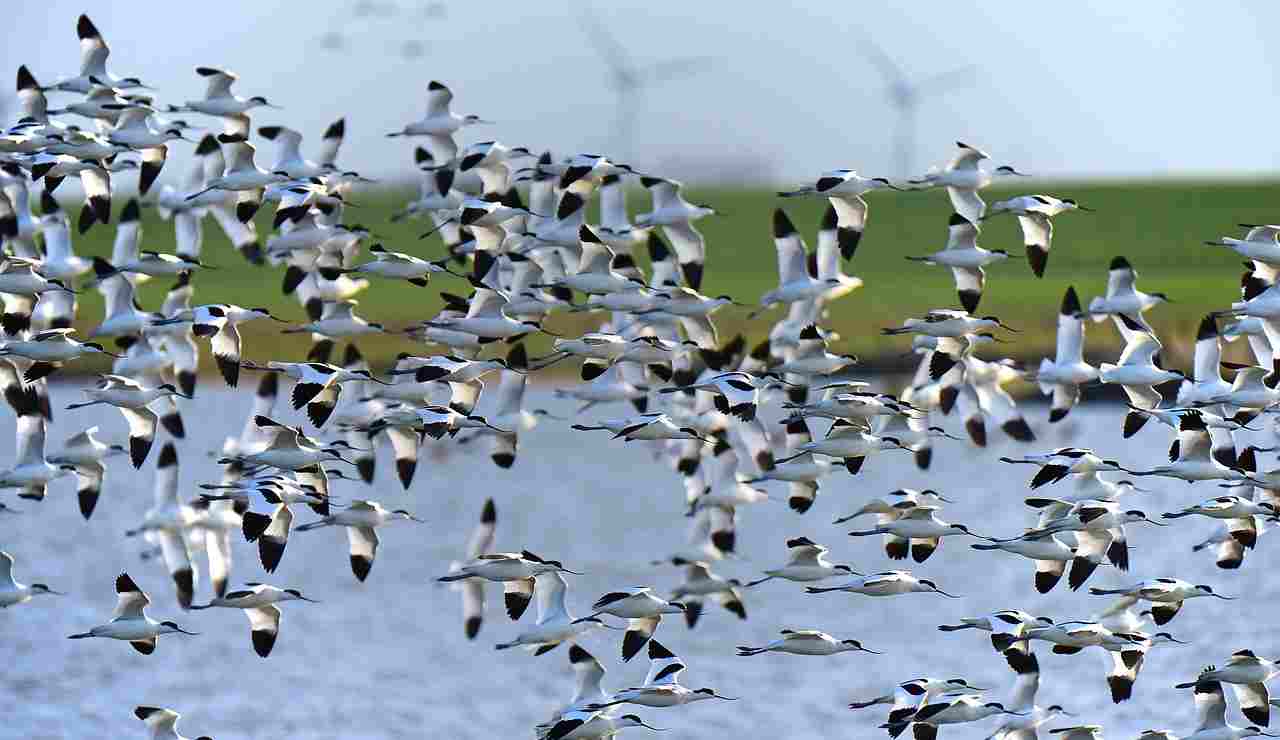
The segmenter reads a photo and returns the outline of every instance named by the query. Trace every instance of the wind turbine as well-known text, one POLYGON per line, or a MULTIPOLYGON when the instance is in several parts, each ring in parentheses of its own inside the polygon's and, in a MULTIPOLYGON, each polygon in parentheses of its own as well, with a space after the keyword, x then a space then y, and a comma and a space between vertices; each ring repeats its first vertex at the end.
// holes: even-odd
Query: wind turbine
POLYGON ((610 155, 628 163, 632 156, 634 120, 639 110, 640 101, 646 89, 657 84, 693 75, 713 61, 710 57, 677 57, 644 65, 637 65, 623 46, 596 18, 590 10, 584 10, 579 19, 588 40, 608 69, 608 85, 616 97, 615 112, 610 155))
POLYGON ((897 111, 898 120, 894 136, 894 153, 899 177, 905 177, 917 174, 913 169, 916 151, 915 143, 917 114, 920 105, 926 97, 943 94, 967 83, 972 79, 976 70, 975 66, 965 66, 916 81, 909 78, 899 65, 880 47, 869 39, 863 38, 858 41, 864 55, 880 72, 885 79, 887 96, 891 105, 897 111))

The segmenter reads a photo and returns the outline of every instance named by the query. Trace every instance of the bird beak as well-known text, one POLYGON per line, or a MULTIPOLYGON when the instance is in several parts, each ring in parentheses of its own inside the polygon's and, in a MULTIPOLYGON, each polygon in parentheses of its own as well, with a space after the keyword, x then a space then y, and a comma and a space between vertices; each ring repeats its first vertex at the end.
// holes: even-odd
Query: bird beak
POLYGON ((935 588, 934 592, 942 595, 949 598, 957 599, 962 597, 947 592, 940 589, 935 588))
POLYGON ((449 218, 440 223, 438 226, 420 235, 418 239, 424 239, 438 231, 448 224, 457 222, 457 218, 449 218))
POLYGON ((1144 517, 1144 521, 1153 525, 1163 527, 1168 525, 1148 519, 1144 517))
POLYGON ((1229 597, 1219 594, 1214 593, 1213 596, 1222 600, 1229 600, 1227 601, 1235 600, 1235 597, 1229 597))
POLYGON ((321 601, 313 599, 303 596, 299 596, 298 599, 311 603, 322 603, 321 601))
POLYGON ((559 570, 559 572, 567 573, 575 575, 584 575, 580 572, 573 571, 569 569, 561 567, 559 570))
POLYGON ((53 595, 67 595, 67 593, 65 592, 56 591, 51 589, 46 589, 45 593, 53 595))
POLYGON ((879 655, 884 653, 877 651, 871 650, 864 647, 859 647, 859 651, 867 652, 873 654, 879 655))
POLYGON ((1015 333, 1020 333, 1019 331, 1001 322, 997 324, 1002 328, 1008 331, 1015 333))
POLYGON ((412 515, 411 514, 408 518, 412 521, 419 523, 427 523, 422 519, 412 515))
POLYGON ((653 726, 647 724, 641 721, 638 725, 655 731, 666 732, 668 728, 660 728, 653 726))
POLYGON ((197 636, 201 633, 192 632, 185 630, 180 627, 175 627, 176 631, 180 633, 195 636, 197 636))
POLYGON ((1080 205, 1076 205, 1076 210, 1084 212, 1093 213, 1097 212, 1097 209, 1080 205))

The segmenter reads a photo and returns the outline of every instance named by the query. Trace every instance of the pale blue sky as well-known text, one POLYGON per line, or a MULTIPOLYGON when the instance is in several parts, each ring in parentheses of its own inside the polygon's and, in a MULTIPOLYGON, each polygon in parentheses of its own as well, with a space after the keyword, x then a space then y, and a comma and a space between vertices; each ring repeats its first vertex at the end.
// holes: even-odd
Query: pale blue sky
MULTIPOLYGON (((1280 3, 1227 0, 1209 3, 1095 0, 1050 4, 1005 0, 985 2, 816 2, 785 4, 716 1, 597 2, 597 14, 641 64, 691 54, 717 60, 698 75, 652 88, 635 120, 635 166, 688 175, 710 162, 746 163, 739 168, 789 180, 845 165, 873 175, 892 174, 892 115, 881 78, 857 45, 857 33, 875 38, 911 76, 925 77, 970 63, 978 69, 971 83, 923 103, 920 110, 917 168, 947 159, 956 138, 984 147, 996 160, 1045 177, 1267 173, 1280 167, 1275 145, 1277 52, 1268 51, 1265 31, 1280 26, 1280 3)), ((199 64, 223 66, 240 73, 239 94, 263 94, 287 109, 256 115, 255 125, 285 122, 315 139, 328 121, 345 114, 349 122, 345 165, 383 176, 403 171, 410 146, 381 136, 420 114, 426 81, 439 78, 455 89, 455 111, 480 114, 498 123, 466 132, 463 142, 488 138, 563 153, 608 150, 614 110, 606 75, 574 15, 577 3, 553 0, 537 3, 445 1, 443 18, 419 13, 405 0, 396 15, 358 17, 351 2, 282 3, 234 0, 190 4, 34 2, 18 0, 0 56, 6 80, 25 62, 42 82, 77 71, 75 17, 87 7, 112 47, 111 70, 155 82, 164 101, 198 98, 204 86, 191 70, 199 64), (334 30, 345 35, 347 51, 326 50, 319 39, 334 30), (420 42, 423 55, 407 60, 400 50, 409 41, 420 42)))

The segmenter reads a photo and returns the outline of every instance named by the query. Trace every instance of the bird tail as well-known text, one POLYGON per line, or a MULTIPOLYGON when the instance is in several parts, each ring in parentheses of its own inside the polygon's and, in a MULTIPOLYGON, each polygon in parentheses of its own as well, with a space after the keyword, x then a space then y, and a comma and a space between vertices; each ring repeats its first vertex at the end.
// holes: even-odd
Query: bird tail
POLYGON ((73 634, 68 636, 69 639, 83 639, 93 637, 93 634, 90 632, 81 633, 73 634))
POLYGON ((767 576, 767 577, 745 583, 743 587, 746 588, 750 588, 761 584, 767 581, 773 580, 776 576, 767 576))
POLYGON ((464 580, 470 576, 460 573, 456 574, 451 574, 437 578, 438 582, 446 583, 464 580))
POLYGON ((1000 549, 997 545, 991 544, 975 543, 971 544, 971 548, 984 551, 991 550, 996 550, 1000 549))
POLYGON ((765 650, 758 648, 753 648, 745 646, 737 646, 737 655, 743 657, 756 655, 765 652, 765 650))
POLYGON ((832 587, 806 587, 805 592, 811 594, 823 593, 841 590, 840 588, 832 587))

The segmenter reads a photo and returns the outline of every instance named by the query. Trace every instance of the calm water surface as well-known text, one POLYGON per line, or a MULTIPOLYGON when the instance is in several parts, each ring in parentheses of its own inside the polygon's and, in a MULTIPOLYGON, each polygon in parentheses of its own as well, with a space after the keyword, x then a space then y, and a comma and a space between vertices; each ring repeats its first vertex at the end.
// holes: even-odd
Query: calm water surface
MULTIPOLYGON (((500 550, 529 549, 587 574, 569 579, 568 609, 581 615, 600 593, 645 582, 667 589, 679 583, 680 572, 646 565, 684 544, 683 485, 643 447, 570 432, 567 421, 548 420, 521 440, 519 461, 511 471, 496 469, 478 447, 421 463, 412 490, 403 493, 384 454, 375 486, 338 483, 334 495, 375 499, 417 512, 427 524, 398 523, 381 530, 382 545, 369 581, 360 585, 349 572, 344 532, 335 529, 293 534, 279 571, 264 579, 254 548, 236 537, 233 582, 260 580, 301 589, 324 604, 286 603, 281 635, 269 660, 255 656, 243 613, 231 610, 179 613, 163 566, 138 559, 142 543, 122 536, 151 506, 154 459, 138 473, 117 457, 92 522, 79 517, 71 481, 56 482, 44 503, 16 502, 23 515, 0 518, 0 547, 16 555, 19 580, 46 582, 69 596, 44 598, 0 614, 0 697, 6 707, 0 738, 121 738, 146 736, 130 710, 137 704, 164 705, 182 712, 184 734, 232 738, 526 737, 573 688, 564 648, 538 658, 491 647, 521 630, 502 613, 495 588, 481 636, 471 643, 462 636, 458 594, 432 583, 459 554, 486 495, 497 499, 500 550), (113 640, 68 641, 65 636, 105 620, 114 604, 113 577, 125 568, 153 596, 152 616, 175 619, 201 636, 162 638, 157 652, 148 658, 113 640)), ((1019 608, 1060 619, 1085 618, 1103 608, 1106 600, 1060 588, 1045 597, 1033 592, 1031 563, 1016 556, 972 551, 963 539, 951 539, 917 572, 964 599, 918 594, 882 599, 840 594, 807 597, 795 583, 771 582, 749 592, 745 622, 711 604, 693 632, 674 619, 661 625, 659 639, 688 660, 687 686, 710 686, 742 700, 637 711, 670 738, 776 737, 783 738, 879 737, 883 711, 848 711, 847 702, 883 693, 894 683, 921 675, 960 676, 993 689, 991 700, 1007 700, 1014 676, 978 633, 939 634, 935 625, 1001 608, 1019 608), (783 627, 820 629, 861 640, 884 655, 734 657, 734 645, 764 643, 783 627)), ((1115 740, 1158 726, 1186 735, 1196 724, 1190 694, 1171 687, 1238 648, 1251 647, 1262 656, 1280 653, 1275 633, 1251 615, 1270 614, 1278 604, 1275 549, 1266 537, 1239 572, 1224 572, 1189 547, 1213 529, 1210 521, 1190 519, 1166 529, 1140 528, 1132 535, 1133 573, 1099 570, 1090 585, 1115 585, 1146 577, 1174 576, 1209 585, 1242 600, 1190 602, 1168 629, 1195 645, 1160 647, 1149 657, 1130 703, 1112 706, 1104 679, 1110 658, 1097 650, 1055 657, 1040 643, 1041 704, 1062 703, 1115 740)), ((1032 519, 1022 504, 1030 469, 996 463, 997 456, 1073 443, 1095 446, 1134 466, 1156 465, 1170 442, 1167 430, 1152 422, 1136 439, 1121 443, 1117 406, 1079 408, 1062 429, 1048 429, 1043 408, 1033 408, 1042 441, 1027 449, 1002 440, 983 451, 953 441, 938 447, 931 472, 919 472, 905 455, 874 458, 856 478, 842 471, 825 480, 819 500, 805 516, 770 502, 740 512, 740 559, 716 565, 717 572, 744 580, 785 560, 784 539, 802 534, 832 547, 832 558, 866 572, 893 568, 873 538, 851 538, 831 520, 896 487, 935 488, 958 501, 942 515, 984 533, 1012 536, 1032 519)), ((194 497, 197 483, 217 479, 218 469, 208 451, 240 429, 250 398, 220 391, 209 382, 185 409, 189 437, 179 444, 184 498, 194 497)), ((606 688, 621 688, 643 681, 644 659, 620 663, 620 632, 596 632, 583 642, 607 667, 606 688)), ((59 413, 48 434, 52 445, 94 422, 113 440, 126 435, 123 418, 111 408, 59 413)), ((1210 483, 1157 482, 1159 494, 1132 499, 1151 514, 1217 495, 1210 483)), ((949 738, 986 738, 997 722, 944 730, 949 738)), ((572 408, 539 390, 529 404, 568 414, 572 408)), ((54 390, 57 409, 79 394, 65 385, 54 390)), ((598 409, 600 417, 623 415, 619 407, 598 409)), ((8 466, 13 451, 5 445, 0 463, 8 466)), ((296 524, 313 518, 300 507, 296 524)))

